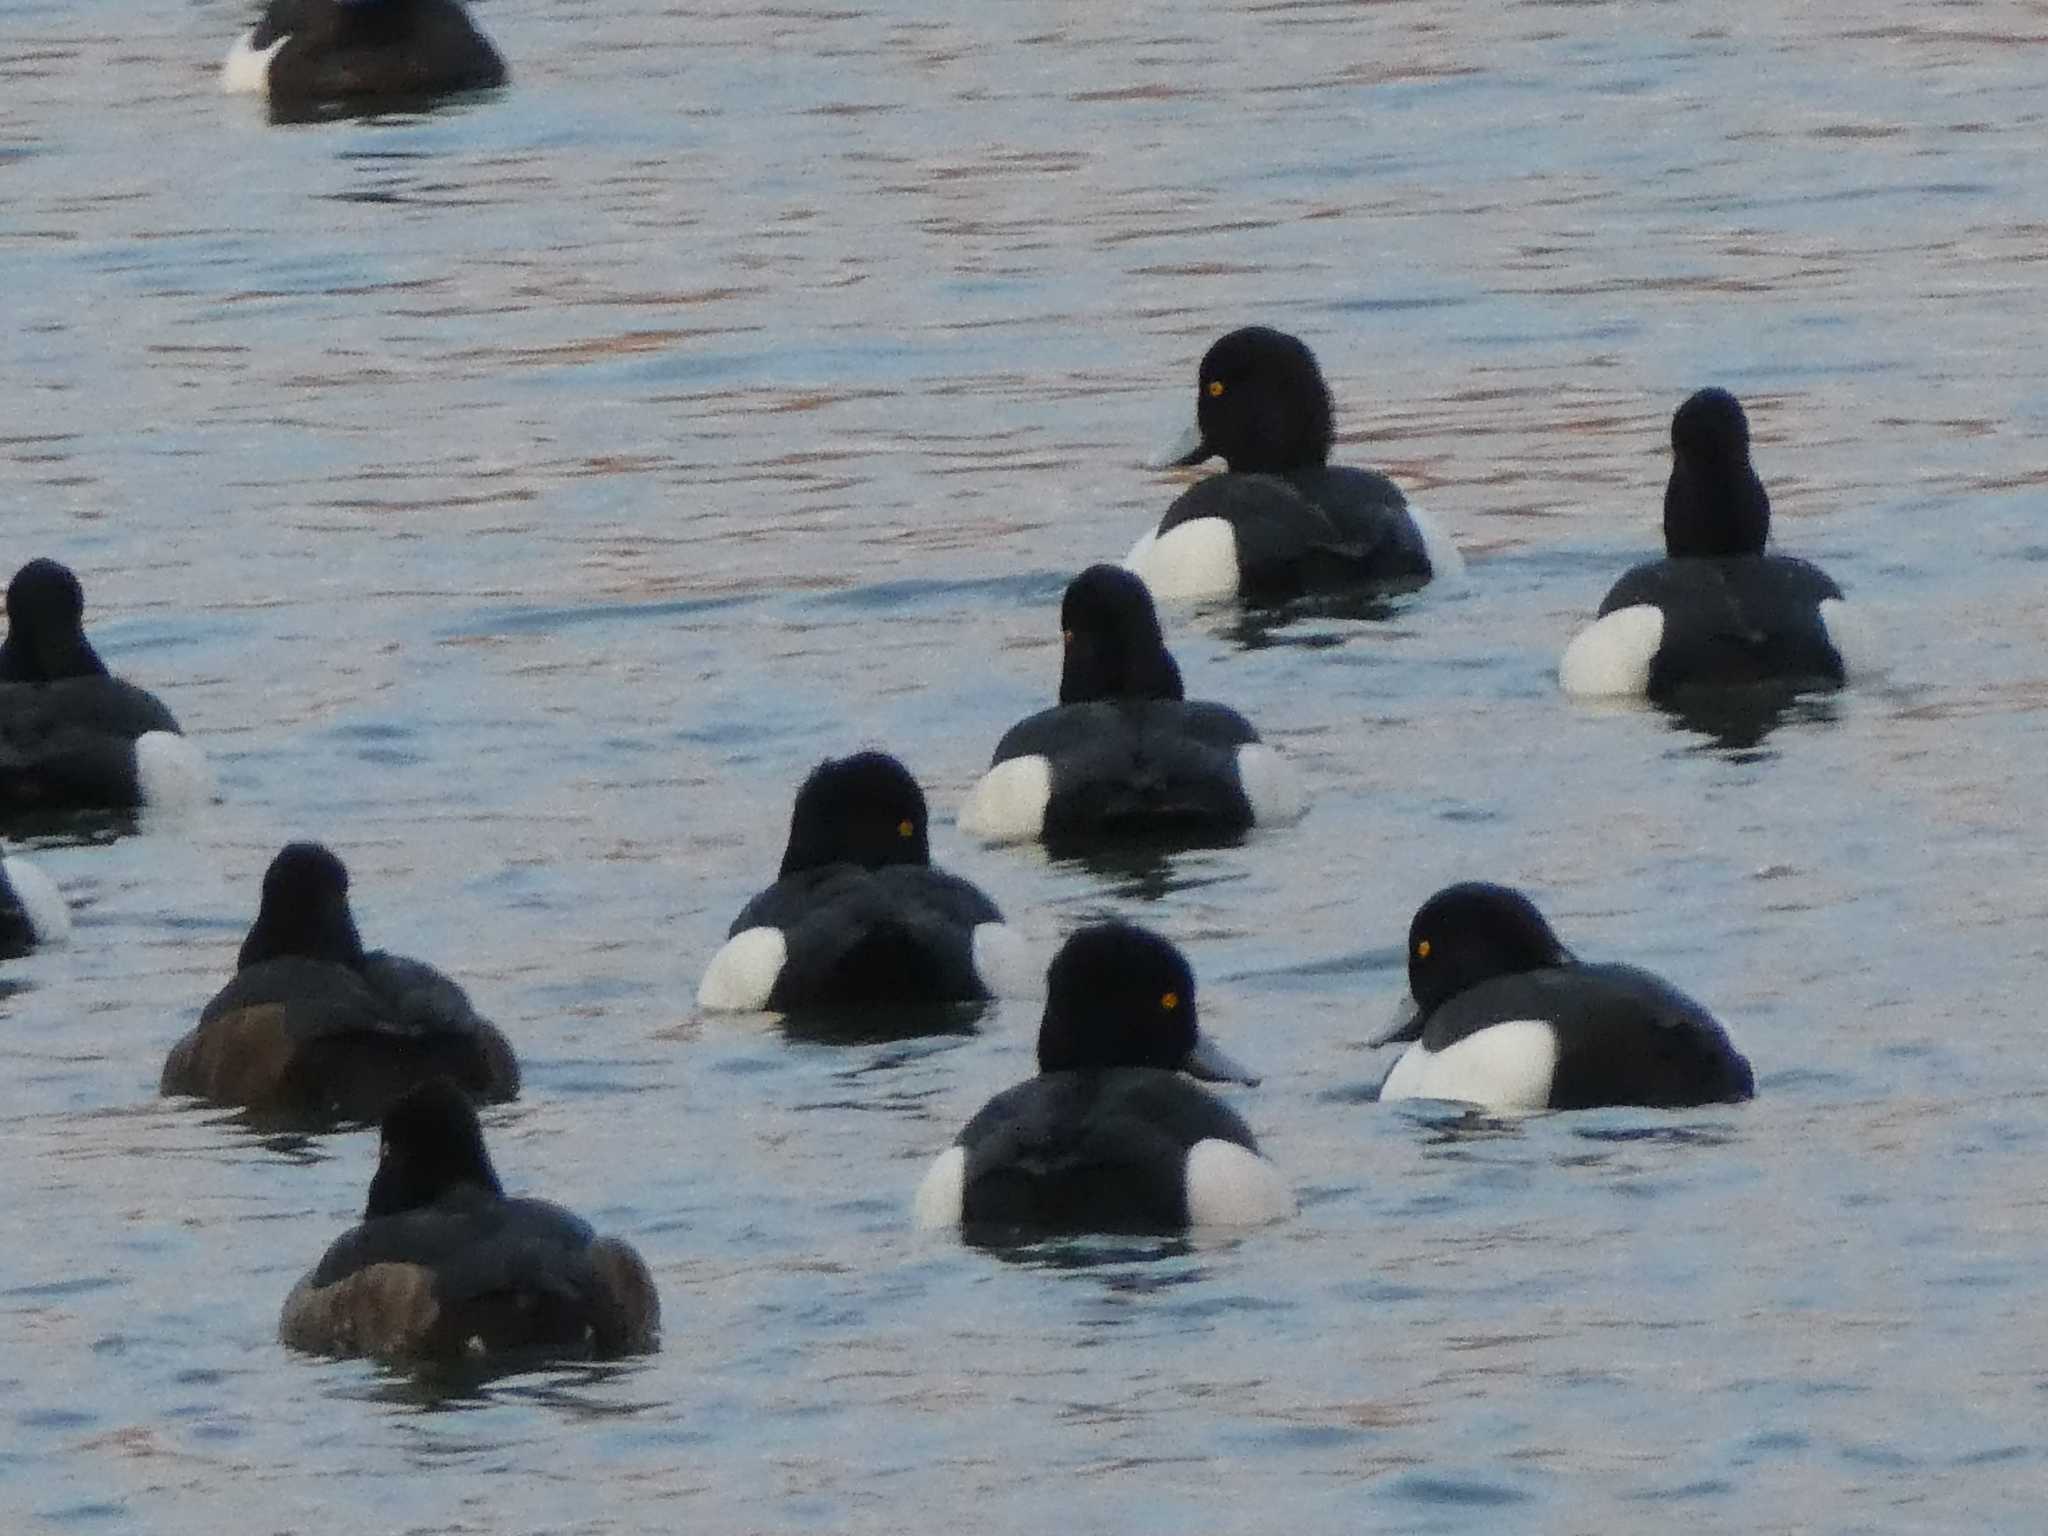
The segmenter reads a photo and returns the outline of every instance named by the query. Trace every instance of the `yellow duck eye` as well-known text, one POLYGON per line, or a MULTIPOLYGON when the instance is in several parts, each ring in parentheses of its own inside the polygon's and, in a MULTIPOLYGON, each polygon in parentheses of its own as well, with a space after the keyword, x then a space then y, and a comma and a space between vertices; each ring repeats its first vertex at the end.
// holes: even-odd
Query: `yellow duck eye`
POLYGON ((1219 398, 1225 393, 1225 384, 1220 380, 1212 380, 1207 386, 1207 393, 1212 398, 1219 398))
POLYGON ((1431 952, 1432 946, 1428 939, 1419 940, 1416 946, 1416 955, 1418 959, 1427 959, 1431 952))
POLYGON ((897 830, 899 837, 903 839, 910 839, 915 834, 915 824, 912 820, 906 819, 899 823, 897 830))
POLYGON ((1163 1010, 1172 1011, 1178 1007, 1180 1001, 1177 991, 1168 991, 1161 996, 1160 1005, 1163 1010))

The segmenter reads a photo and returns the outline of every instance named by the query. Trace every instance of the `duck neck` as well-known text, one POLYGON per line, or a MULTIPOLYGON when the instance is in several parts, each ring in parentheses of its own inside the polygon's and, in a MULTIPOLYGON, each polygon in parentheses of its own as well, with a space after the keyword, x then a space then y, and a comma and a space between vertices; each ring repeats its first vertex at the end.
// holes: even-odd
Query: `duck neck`
POLYGON ((1063 663, 1059 694, 1061 704, 1123 699, 1181 700, 1184 696, 1184 685, 1177 665, 1161 644, 1133 647, 1101 641, 1077 634, 1068 646, 1063 663))
POLYGON ((1738 462, 1684 462, 1674 465, 1664 496, 1664 529, 1667 553, 1671 558, 1735 556, 1761 554, 1768 540, 1770 504, 1764 487, 1746 457, 1738 462))
POLYGON ((364 951, 351 914, 344 903, 339 913, 324 908, 313 913, 297 912, 287 915, 263 908, 245 939, 238 957, 238 970, 284 956, 324 961, 358 969, 364 961, 364 951))
POLYGON ((108 669, 80 630, 63 635, 30 638, 10 629, 4 642, 0 642, 0 680, 15 682, 49 682, 67 678, 108 675, 108 669))

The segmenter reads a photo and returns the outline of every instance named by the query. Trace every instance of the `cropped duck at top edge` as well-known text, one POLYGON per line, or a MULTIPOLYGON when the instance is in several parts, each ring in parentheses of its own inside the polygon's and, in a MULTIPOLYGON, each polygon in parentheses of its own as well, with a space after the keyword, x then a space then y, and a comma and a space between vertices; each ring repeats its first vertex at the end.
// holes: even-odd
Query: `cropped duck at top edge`
POLYGON ((1748 418, 1738 399, 1723 389, 1707 388, 1694 393, 1674 413, 1671 430, 1673 462, 1664 497, 1665 558, 1633 566, 1605 595, 1594 622, 1571 640, 1558 667, 1561 687, 1572 696, 1645 695, 1661 703, 1701 691, 1772 685, 1829 689, 1876 670, 1870 635, 1834 580, 1812 562, 1766 551, 1770 530, 1770 499, 1752 464, 1748 418))
POLYGON ((460 91, 500 86, 508 79, 504 61, 458 0, 270 0, 255 25, 237 40, 223 64, 221 80, 225 92, 266 94, 275 108, 310 110, 324 105, 403 104, 460 91))
POLYGON ((1195 423, 1165 462, 1188 467, 1220 455, 1228 471, 1196 481, 1131 549, 1124 561, 1162 601, 1237 597, 1257 604, 1320 594, 1405 591, 1462 573, 1464 563, 1453 543, 1384 475, 1372 470, 1329 466, 1335 412, 1330 392, 1313 352, 1299 338, 1267 327, 1251 326, 1231 332, 1210 346, 1198 369, 1195 423))
POLYGON ((1256 1083, 1257 1078, 1218 1049, 1199 1028, 1194 974, 1177 947, 1134 923, 1110 922, 1083 928, 1069 937, 1047 969, 1045 1006, 1037 1042, 1038 1075, 989 1099, 931 1166, 913 1198, 914 1219, 921 1228, 963 1227, 973 1235, 1003 1239, 1067 1233, 1148 1233, 1209 1226, 1250 1226, 1274 1220, 1294 1210, 1293 1196, 1237 1112, 1189 1079, 1256 1083))
POLYGON ((1565 1110, 1607 1106, 1684 1107, 1748 1100, 1754 1094, 1754 1072, 1720 1023, 1700 1004, 1650 973, 1628 965, 1583 963, 1564 946, 1530 899, 1511 888, 1485 882, 1462 882, 1438 891, 1418 909, 1410 925, 1406 952, 1410 998, 1395 1020, 1367 1043, 1412 1042, 1382 1082, 1381 1100, 1442 1099, 1499 1111, 1565 1110))
POLYGON ((1299 778, 1241 714, 1218 703, 1186 700, 1180 670, 1166 649, 1151 595, 1133 572, 1099 564, 1081 573, 1065 589, 1061 607, 1063 654, 1058 703, 1013 725, 997 743, 989 769, 975 785, 958 819, 962 831, 989 843, 1039 842, 1067 854, 1136 840, 1192 847, 1232 843, 1250 829, 1298 820, 1306 802, 1299 778))

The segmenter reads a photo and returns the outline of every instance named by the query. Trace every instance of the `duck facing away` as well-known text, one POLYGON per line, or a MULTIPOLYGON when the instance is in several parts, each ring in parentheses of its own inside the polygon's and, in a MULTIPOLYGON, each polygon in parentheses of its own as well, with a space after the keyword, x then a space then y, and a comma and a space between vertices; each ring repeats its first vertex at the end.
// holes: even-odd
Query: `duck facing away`
POLYGON ((1423 904, 1410 925, 1407 954, 1412 1006, 1371 1044, 1413 1042, 1390 1071, 1380 1091, 1382 1101, 1422 1098, 1466 1102, 1494 1111, 1566 1110, 1606 1106, 1680 1107, 1748 1100, 1755 1092, 1751 1065, 1705 1008, 1655 975, 1628 965, 1581 963, 1566 949, 1528 897, 1503 886, 1472 881, 1446 887, 1423 904))
POLYGON ((463 1090, 438 1080, 421 1086, 393 1104, 383 1120, 377 1162, 362 1222, 339 1237, 286 1297, 279 1323, 280 1339, 289 1347, 314 1353, 412 1363, 503 1360, 558 1356, 607 1358, 656 1350, 660 1323, 659 1295, 640 1255, 623 1240, 597 1236, 585 1221, 547 1200, 505 1196, 486 1149, 475 1111, 463 1090))
POLYGON ((1139 577, 1118 567, 1097 564, 1074 579, 1064 593, 1061 612, 1064 652, 1058 704, 1018 722, 998 741, 990 768, 973 790, 958 820, 962 830, 991 844, 1041 840, 1056 851, 1071 852, 1125 840, 1170 840, 1190 845, 1233 841, 1253 826, 1289 822, 1302 814, 1304 798, 1297 776, 1242 715, 1218 703, 1186 701, 1180 671, 1165 647, 1153 600, 1139 577))
POLYGON ((149 807, 179 811, 202 802, 210 792, 210 776, 200 752, 183 736, 174 716, 152 693, 111 675, 83 631, 83 590, 73 571, 56 561, 38 558, 18 569, 6 593, 7 636, 0 644, 0 810, 12 813, 149 807))
POLYGON ((1195 424, 1167 462, 1188 467, 1220 455, 1228 472, 1203 479, 1183 493, 1123 561, 1162 600, 1240 597, 1255 603, 1277 602, 1310 594, 1406 590, 1462 572, 1463 562, 1452 543, 1414 508, 1391 479, 1373 470, 1329 466, 1334 414, 1332 399, 1314 354, 1298 337, 1257 325, 1231 332, 1210 346, 1199 367, 1195 424))
POLYGON ((1293 1196, 1236 1112, 1189 1079, 1257 1081, 1200 1034, 1193 975, 1183 955, 1166 939, 1132 924, 1112 922, 1076 931, 1065 943, 1046 973, 1047 998, 1037 1045, 1039 1074, 989 1100, 931 1167, 915 1196, 914 1220, 928 1230, 964 1224, 970 1230, 1022 1235, 1173 1232, 1193 1227, 1258 1225, 1292 1212, 1293 1196))
POLYGON ((1028 983, 1023 945, 993 902, 969 881, 930 866, 926 797, 904 765, 886 753, 866 752, 820 764, 798 790, 778 879, 745 904, 699 985, 698 1005, 712 1011, 848 1009, 972 1002, 1009 994, 1028 983))
POLYGON ((357 104, 385 99, 400 103, 463 90, 499 86, 508 78, 502 57, 478 29, 459 0, 271 0, 254 27, 236 42, 223 67, 222 84, 226 91, 266 94, 278 106, 310 108, 325 104, 357 104))
POLYGON ((425 962, 363 948, 348 900, 348 874, 340 859, 318 843, 293 843, 279 852, 266 870, 258 915, 241 948, 236 976, 206 1005, 195 1028, 173 1047, 162 1072, 161 1091, 242 1107, 286 1123, 375 1122, 399 1096, 427 1081, 446 1077, 477 1098, 495 1102, 517 1096, 521 1074, 505 1035, 475 1012, 463 988, 425 962))
POLYGON ((1571 640, 1559 668, 1563 690, 1579 696, 1644 695, 1662 701, 1692 690, 1772 684, 1831 688, 1870 668, 1870 645, 1833 579, 1809 561, 1765 552, 1771 522, 1769 497, 1751 462, 1748 417, 1735 397, 1722 389, 1700 389, 1679 407, 1672 421, 1673 463, 1663 502, 1666 558, 1636 566, 1624 574, 1601 602, 1595 622, 1571 640))
POLYGON ((0 959, 17 958, 39 947, 65 943, 71 935, 71 920, 68 905, 51 878, 32 862, 20 855, 0 855, 0 959))

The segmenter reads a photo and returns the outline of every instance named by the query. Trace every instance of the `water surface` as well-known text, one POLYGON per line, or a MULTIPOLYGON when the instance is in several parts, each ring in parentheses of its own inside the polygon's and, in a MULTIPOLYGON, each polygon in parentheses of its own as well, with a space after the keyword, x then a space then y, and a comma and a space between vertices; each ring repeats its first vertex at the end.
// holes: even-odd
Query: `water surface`
POLYGON ((219 765, 223 803, 193 823, 111 842, 36 839, 82 919, 75 947, 6 966, 0 1104, 10 1240, 0 1247, 1 1524, 51 1529, 512 1531, 1042 1529, 1047 1519, 1143 1532, 2024 1529, 2043 1485, 2041 984, 2048 351, 2041 336, 2043 4, 1758 5, 1723 19, 1680 4, 598 5, 492 0, 479 13, 514 68, 509 90, 433 112, 285 129, 213 85, 241 6, 103 3, 0 11, 0 246, 7 274, 0 491, 16 552, 72 562, 108 660, 163 694, 219 765), (1142 917, 1189 949, 1208 1027, 1267 1076, 1235 1099, 1303 1195, 1296 1221, 1243 1239, 990 1254, 906 1230, 921 1167, 986 1096, 1029 1072, 1034 1004, 995 1008, 977 1035, 837 1048, 693 1012, 694 983, 736 909, 774 870, 792 788, 817 758, 868 743, 900 752, 933 795, 940 859, 981 881, 1039 946, 1105 912, 1142 917), (436 1392, 366 1365, 293 1358, 273 1340, 282 1294, 361 1205, 370 1138, 268 1139, 153 1095, 162 1055, 229 970, 269 854, 310 834, 350 860, 365 937, 444 964, 520 1047, 528 1093, 487 1118, 502 1173, 633 1237, 657 1272, 670 1327, 660 1356, 436 1392), (1180 482, 1138 466, 1178 425, 1206 341, 1252 319, 1309 337, 1333 381, 1344 456, 1393 472, 1467 549, 1467 586, 1275 629, 1182 613, 1168 627, 1193 691, 1240 705, 1303 767, 1316 801, 1300 827, 1132 874, 968 848, 949 820, 1003 728, 1051 697, 1065 576, 1124 550, 1180 482), (1528 885, 1579 949, 1657 967, 1727 1017, 1760 1068, 1753 1107, 1492 1123, 1369 1103, 1384 1062, 1358 1044, 1395 1004, 1407 915, 1440 882, 1476 875, 1528 885), (1641 710, 1574 708, 1554 693, 1555 656, 1619 570, 1654 546, 1670 409, 1707 381, 1748 400, 1782 547, 1825 562, 1888 634, 1893 673, 1742 745, 1641 710))

